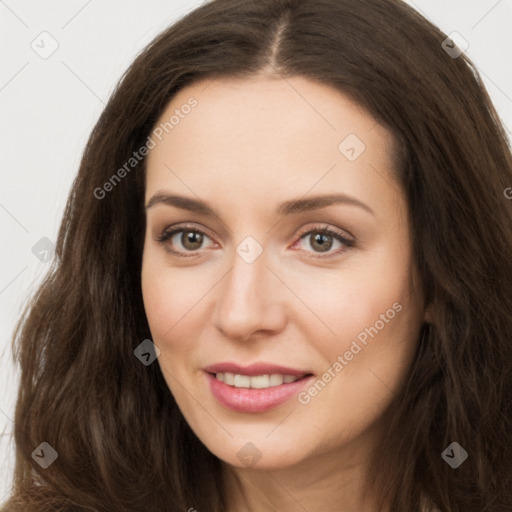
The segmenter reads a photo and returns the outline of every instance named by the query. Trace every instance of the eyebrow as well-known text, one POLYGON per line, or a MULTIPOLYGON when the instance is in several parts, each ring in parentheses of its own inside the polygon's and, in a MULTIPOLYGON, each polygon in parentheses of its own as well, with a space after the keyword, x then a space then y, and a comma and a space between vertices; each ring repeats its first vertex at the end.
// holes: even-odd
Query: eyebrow
MULTIPOLYGON (((289 200, 280 204, 276 210, 276 214, 282 216, 287 216, 327 207, 336 204, 341 204, 359 207, 376 217, 374 210, 364 203, 352 196, 341 193, 333 193, 335 194, 320 195, 304 198, 289 200)), ((219 217, 215 211, 207 202, 189 197, 161 192, 157 192, 148 202, 145 208, 147 210, 158 204, 163 204, 176 207, 181 209, 208 216, 219 217)))

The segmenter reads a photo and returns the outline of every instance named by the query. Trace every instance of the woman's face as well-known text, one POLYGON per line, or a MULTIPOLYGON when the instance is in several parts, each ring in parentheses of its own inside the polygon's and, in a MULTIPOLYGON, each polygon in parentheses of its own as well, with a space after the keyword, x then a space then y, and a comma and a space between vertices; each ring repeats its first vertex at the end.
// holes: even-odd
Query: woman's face
POLYGON ((204 80, 179 91, 162 115, 152 135, 154 145, 148 156, 145 200, 147 221, 142 270, 142 292, 153 341, 160 350, 158 361, 166 382, 189 425, 212 453, 231 465, 278 469, 321 457, 351 453, 349 449, 368 444, 378 430, 380 418, 405 378, 415 353, 420 326, 424 320, 421 292, 414 277, 409 222, 405 199, 393 175, 391 135, 337 89, 299 77, 276 79, 258 77, 250 80, 204 80))

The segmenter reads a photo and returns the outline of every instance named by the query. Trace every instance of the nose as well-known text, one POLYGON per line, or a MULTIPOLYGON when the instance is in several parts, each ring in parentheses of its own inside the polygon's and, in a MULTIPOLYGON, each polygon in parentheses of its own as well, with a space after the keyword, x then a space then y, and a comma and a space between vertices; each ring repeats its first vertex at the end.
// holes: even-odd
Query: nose
POLYGON ((265 251, 254 262, 249 263, 235 253, 232 262, 232 268, 218 286, 215 309, 213 315, 213 324, 224 336, 234 340, 245 341, 253 337, 257 334, 273 334, 280 331, 286 322, 284 304, 286 289, 275 274, 275 269, 270 270, 265 251))

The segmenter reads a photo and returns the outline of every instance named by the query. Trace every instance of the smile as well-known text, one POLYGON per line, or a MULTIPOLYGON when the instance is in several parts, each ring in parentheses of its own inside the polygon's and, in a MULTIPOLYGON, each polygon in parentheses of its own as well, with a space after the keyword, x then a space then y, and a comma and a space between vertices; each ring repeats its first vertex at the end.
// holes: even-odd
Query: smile
POLYGON ((279 373, 255 375, 247 375, 225 371, 212 373, 204 372, 209 390, 217 402, 223 407, 233 411, 245 413, 261 413, 277 407, 296 396, 314 379, 314 375, 310 373, 302 375, 277 374, 279 373))
POLYGON ((268 374, 253 376, 239 374, 235 374, 230 372, 220 372, 215 374, 216 379, 230 386, 238 388, 243 388, 264 389, 294 382, 300 378, 292 375, 272 374, 268 374))

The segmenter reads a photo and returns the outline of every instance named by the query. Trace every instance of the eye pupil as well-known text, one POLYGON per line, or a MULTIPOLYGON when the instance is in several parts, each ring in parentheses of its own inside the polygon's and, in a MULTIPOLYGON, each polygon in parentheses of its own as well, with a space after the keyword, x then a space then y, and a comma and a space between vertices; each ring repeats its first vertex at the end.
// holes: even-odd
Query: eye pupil
POLYGON ((203 239, 203 235, 200 233, 192 231, 184 231, 181 238, 181 242, 186 249, 193 250, 197 250, 202 245, 203 239), (186 246, 190 243, 193 246, 186 246))
POLYGON ((313 238, 313 241, 312 246, 314 247, 315 244, 319 244, 318 247, 322 253, 323 252, 328 251, 332 246, 332 236, 321 233, 316 233, 313 238))

